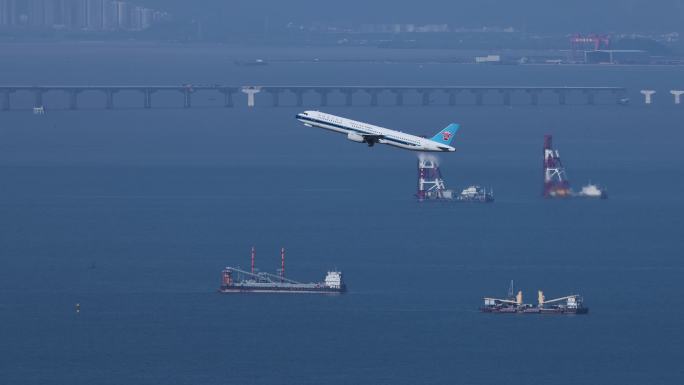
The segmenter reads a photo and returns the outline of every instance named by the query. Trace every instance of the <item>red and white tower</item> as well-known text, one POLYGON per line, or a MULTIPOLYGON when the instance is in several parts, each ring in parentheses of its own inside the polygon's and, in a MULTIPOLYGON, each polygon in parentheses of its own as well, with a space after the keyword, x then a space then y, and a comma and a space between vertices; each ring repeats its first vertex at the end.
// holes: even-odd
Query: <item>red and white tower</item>
POLYGON ((420 155, 418 162, 418 183, 416 196, 418 201, 448 199, 452 199, 453 195, 452 191, 446 189, 445 184, 440 171, 437 159, 433 157, 425 155, 420 155))
POLYGON ((544 173, 544 181, 543 196, 548 198, 559 197, 571 197, 571 192, 570 185, 568 180, 558 152, 552 148, 552 135, 545 135, 544 140, 544 159, 543 163, 544 173))

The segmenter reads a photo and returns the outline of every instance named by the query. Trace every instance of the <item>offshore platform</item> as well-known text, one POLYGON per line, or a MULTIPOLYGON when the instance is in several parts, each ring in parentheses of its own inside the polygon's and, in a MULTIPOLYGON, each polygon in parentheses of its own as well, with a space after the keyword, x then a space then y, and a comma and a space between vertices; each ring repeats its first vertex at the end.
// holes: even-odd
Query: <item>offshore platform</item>
POLYGON ((587 314, 589 309, 583 305, 583 298, 578 295, 570 295, 553 299, 547 299, 541 290, 538 291, 538 305, 527 304, 523 303, 523 294, 521 290, 515 294, 513 281, 511 280, 508 292, 508 296, 504 299, 488 297, 483 298, 485 304, 479 309, 483 312, 490 313, 501 313, 548 314, 587 314))
POLYGON ((607 194, 606 190, 601 188, 597 185, 590 183, 582 188, 579 193, 574 193, 571 187, 558 151, 552 147, 552 135, 544 135, 544 148, 543 169, 544 179, 542 196, 546 198, 563 198, 578 197, 607 199, 607 194))
POLYGON ((247 271, 243 270, 238 267, 226 267, 222 272, 221 285, 218 292, 225 293, 324 293, 331 294, 344 293, 347 289, 342 277, 341 271, 328 271, 322 282, 303 283, 285 277, 285 249, 281 247, 281 268, 274 274, 259 271, 255 267, 255 260, 256 252, 254 247, 251 248, 251 271, 247 271))
POLYGON ((474 202, 489 203, 494 201, 493 191, 477 185, 470 186, 463 190, 460 194, 456 194, 453 190, 447 189, 439 167, 438 161, 436 157, 423 154, 418 156, 418 181, 416 197, 419 202, 474 202))

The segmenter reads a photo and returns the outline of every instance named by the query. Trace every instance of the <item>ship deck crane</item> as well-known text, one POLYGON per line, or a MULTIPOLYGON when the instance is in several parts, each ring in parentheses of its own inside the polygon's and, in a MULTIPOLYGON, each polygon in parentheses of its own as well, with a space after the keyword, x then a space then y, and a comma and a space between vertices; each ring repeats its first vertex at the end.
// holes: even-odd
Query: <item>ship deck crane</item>
POLYGON ((482 299, 486 302, 488 301, 492 302, 503 303, 517 305, 519 306, 523 304, 523 296, 522 291, 518 291, 517 295, 514 298, 516 299, 503 299, 487 297, 486 297, 482 299))
POLYGON ((259 282, 280 283, 283 282, 295 284, 301 284, 301 282, 295 281, 280 275, 273 274, 265 272, 261 272, 253 273, 233 267, 228 267, 225 269, 229 270, 234 271, 240 274, 250 277, 256 281, 259 282))
POLYGON ((546 300, 542 290, 538 291, 538 299, 539 307, 542 307, 547 304, 550 304, 558 302, 572 300, 568 302, 576 302, 576 299, 581 296, 577 295, 570 295, 562 297, 549 300, 546 300))

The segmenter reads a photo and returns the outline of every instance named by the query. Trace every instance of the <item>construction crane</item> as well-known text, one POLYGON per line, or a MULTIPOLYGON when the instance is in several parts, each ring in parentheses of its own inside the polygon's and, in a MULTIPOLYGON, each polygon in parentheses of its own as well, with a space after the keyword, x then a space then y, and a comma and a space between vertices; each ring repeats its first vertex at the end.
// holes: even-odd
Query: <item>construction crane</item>
POLYGON ((578 33, 570 37, 572 59, 575 61, 582 61, 584 58, 585 51, 606 49, 610 48, 611 38, 607 35, 596 34, 584 35, 578 33))

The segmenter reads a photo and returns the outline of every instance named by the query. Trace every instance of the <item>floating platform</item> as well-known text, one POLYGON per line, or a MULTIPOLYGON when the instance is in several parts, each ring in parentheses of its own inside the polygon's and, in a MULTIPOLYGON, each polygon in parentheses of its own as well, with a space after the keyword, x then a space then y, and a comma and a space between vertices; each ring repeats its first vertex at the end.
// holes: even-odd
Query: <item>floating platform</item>
POLYGON ((472 185, 463 190, 458 194, 453 190, 447 189, 439 167, 437 157, 421 154, 418 159, 418 188, 415 196, 419 202, 463 202, 490 203, 494 201, 494 197, 493 190, 484 188, 478 185, 472 185))

